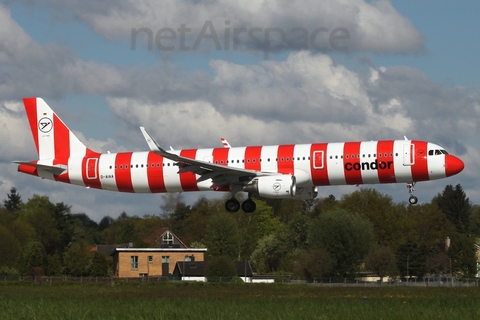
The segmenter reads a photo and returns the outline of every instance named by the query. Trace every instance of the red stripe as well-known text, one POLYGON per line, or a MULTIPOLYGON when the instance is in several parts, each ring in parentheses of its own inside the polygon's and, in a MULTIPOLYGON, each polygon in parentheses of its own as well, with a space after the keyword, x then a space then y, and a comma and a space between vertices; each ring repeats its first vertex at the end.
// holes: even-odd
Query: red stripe
POLYGON ((214 148, 212 153, 213 157, 213 163, 216 164, 228 166, 228 153, 230 149, 228 148, 214 148))
POLYGON ((261 171, 261 154, 262 146, 249 146, 251 147, 246 147, 245 152, 245 161, 244 168, 247 169, 252 170, 261 171))
MULTIPOLYGON (((53 118, 54 142, 54 148, 55 156, 53 164, 59 164, 68 165, 68 159, 70 156, 70 131, 58 117, 54 113, 53 118)), ((54 175, 55 180, 67 183, 70 183, 69 174, 68 176, 68 169, 66 172, 60 175, 54 175)))
POLYGON ((37 154, 39 154, 39 146, 38 133, 38 129, 36 103, 36 98, 25 98, 23 99, 24 103, 24 106, 26 111, 30 126, 31 132, 32 133, 35 144, 37 150, 37 154))
POLYGON ((62 159, 67 160, 70 155, 70 139, 69 130, 59 118, 54 113, 53 118, 54 142, 55 155, 55 159, 62 159))
POLYGON ((86 154, 82 161, 82 176, 85 186, 93 188, 102 189, 100 181, 98 166, 99 164, 100 153, 94 152, 88 149, 86 149, 86 154), (88 159, 97 159, 96 163, 96 167, 91 168, 92 171, 97 173, 96 174, 96 179, 89 179, 87 175, 88 175, 88 172, 87 163, 90 164, 94 163, 94 161, 89 162, 88 159))
POLYGON ((294 145, 281 145, 278 147, 277 158, 278 156, 277 163, 277 170, 279 173, 286 174, 294 174, 294 162, 293 158, 294 154, 294 145))
POLYGON ((118 191, 125 192, 135 192, 132 185, 131 172, 131 160, 133 152, 128 152, 126 153, 118 153, 115 160, 115 177, 118 191))
POLYGON ((412 180, 416 182, 417 181, 424 181, 429 180, 428 168, 427 155, 428 150, 427 147, 427 142, 413 140, 412 143, 415 147, 414 148, 414 154, 411 155, 416 163, 412 166, 412 180))
MULTIPOLYGON (((34 176, 38 176, 37 168, 32 166, 23 164, 19 164, 18 168, 18 172, 23 172, 21 173, 29 174, 34 176)), ((35 161, 30 162, 35 164, 38 162, 36 161, 35 161)))
POLYGON ((158 155, 153 152, 149 152, 147 159, 147 163, 152 164, 147 167, 147 177, 150 190, 153 193, 161 193, 167 191, 165 186, 163 170, 163 157, 158 155))
POLYGON ((394 168, 394 141, 379 141, 377 145, 378 174, 380 183, 396 183, 394 168), (383 170, 382 167, 386 167, 383 170))
POLYGON ((327 168, 327 143, 321 143, 319 144, 312 144, 310 152, 310 167, 313 184, 316 186, 330 185, 327 168), (315 155, 318 157, 317 162, 315 162, 315 155), (321 155, 324 158, 320 159, 321 155))
MULTIPOLYGON (((196 175, 192 172, 185 172, 180 174, 180 180, 182 188, 185 191, 199 191, 198 186, 196 180, 196 175)), ((180 155, 180 156, 192 159, 195 159, 196 155, 197 149, 192 149, 188 150, 181 150, 180 155)))
POLYGON ((363 182, 362 177, 361 170, 356 169, 359 167, 355 167, 357 163, 361 166, 360 149, 361 142, 345 142, 344 147, 343 159, 346 184, 362 184, 363 182), (351 170, 347 170, 348 167, 351 170))

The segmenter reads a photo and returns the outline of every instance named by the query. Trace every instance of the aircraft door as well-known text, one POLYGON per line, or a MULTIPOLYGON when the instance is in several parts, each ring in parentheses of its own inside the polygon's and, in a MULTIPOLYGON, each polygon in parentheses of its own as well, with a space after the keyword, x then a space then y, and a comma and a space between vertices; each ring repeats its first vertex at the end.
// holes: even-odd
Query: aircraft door
POLYGON ((313 154, 313 168, 316 169, 323 169, 324 167, 324 151, 322 150, 320 151, 314 151, 313 154))
POLYGON ((415 164, 415 145, 413 144, 405 144, 403 147, 403 165, 406 166, 411 166, 415 164))
POLYGON ((87 179, 92 180, 98 179, 97 178, 97 170, 98 158, 88 158, 86 162, 86 175, 87 179))

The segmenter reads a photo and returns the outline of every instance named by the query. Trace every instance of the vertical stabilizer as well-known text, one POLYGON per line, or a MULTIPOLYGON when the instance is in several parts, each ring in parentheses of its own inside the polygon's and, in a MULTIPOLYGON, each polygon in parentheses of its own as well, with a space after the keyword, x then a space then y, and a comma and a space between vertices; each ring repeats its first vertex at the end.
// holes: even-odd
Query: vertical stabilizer
POLYGON ((67 159, 72 155, 85 155, 87 150, 85 146, 69 129, 47 104, 42 98, 23 98, 24 104, 33 137, 38 154, 39 160, 56 159, 67 159))

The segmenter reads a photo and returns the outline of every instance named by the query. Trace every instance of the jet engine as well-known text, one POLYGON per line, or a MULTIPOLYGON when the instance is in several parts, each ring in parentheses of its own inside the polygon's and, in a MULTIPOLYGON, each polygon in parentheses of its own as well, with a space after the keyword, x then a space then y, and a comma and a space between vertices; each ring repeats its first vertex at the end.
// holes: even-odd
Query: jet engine
POLYGON ((262 197, 271 198, 290 198, 295 196, 296 192, 296 180, 295 176, 289 175, 275 175, 271 176, 266 176, 258 177, 254 179, 248 184, 244 186, 242 190, 249 193, 253 193, 257 194, 262 197))

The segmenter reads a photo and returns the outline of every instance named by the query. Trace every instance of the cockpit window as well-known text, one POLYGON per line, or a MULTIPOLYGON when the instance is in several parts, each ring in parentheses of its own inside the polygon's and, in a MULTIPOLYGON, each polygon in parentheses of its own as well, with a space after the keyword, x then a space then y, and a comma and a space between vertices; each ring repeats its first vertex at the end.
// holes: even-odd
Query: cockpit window
POLYGON ((436 149, 434 150, 429 150, 428 155, 430 156, 437 155, 448 154, 448 152, 446 150, 442 149, 436 149))

